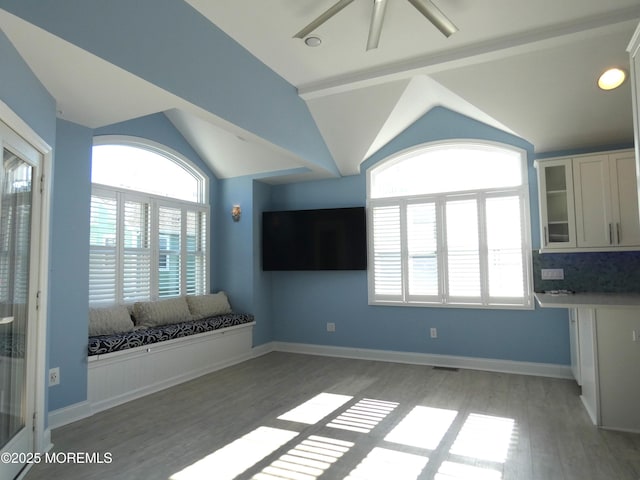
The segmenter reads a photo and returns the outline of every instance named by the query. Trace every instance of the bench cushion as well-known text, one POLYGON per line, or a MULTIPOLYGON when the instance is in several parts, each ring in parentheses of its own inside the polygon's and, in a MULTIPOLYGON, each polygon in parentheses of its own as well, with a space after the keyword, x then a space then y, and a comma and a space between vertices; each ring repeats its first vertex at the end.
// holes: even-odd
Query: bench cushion
POLYGON ((89 337, 88 356, 99 355, 156 343, 168 340, 247 323, 254 322, 254 315, 239 313, 229 313, 221 315, 210 316, 202 319, 137 330, 119 334, 93 336, 89 337))

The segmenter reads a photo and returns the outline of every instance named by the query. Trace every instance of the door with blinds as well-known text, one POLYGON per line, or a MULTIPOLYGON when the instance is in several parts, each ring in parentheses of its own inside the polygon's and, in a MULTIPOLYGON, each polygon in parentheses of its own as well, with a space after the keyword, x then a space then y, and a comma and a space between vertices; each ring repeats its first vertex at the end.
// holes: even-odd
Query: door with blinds
POLYGON ((7 453, 11 454, 8 461, 0 462, 0 479, 14 479, 25 466, 24 462, 34 449, 35 373, 36 366, 35 335, 37 324, 37 308, 36 304, 39 266, 39 212, 40 196, 39 183, 42 155, 7 127, 4 123, 0 122, 0 144, 2 151, 2 158, 0 162, 0 446, 4 461, 7 453))

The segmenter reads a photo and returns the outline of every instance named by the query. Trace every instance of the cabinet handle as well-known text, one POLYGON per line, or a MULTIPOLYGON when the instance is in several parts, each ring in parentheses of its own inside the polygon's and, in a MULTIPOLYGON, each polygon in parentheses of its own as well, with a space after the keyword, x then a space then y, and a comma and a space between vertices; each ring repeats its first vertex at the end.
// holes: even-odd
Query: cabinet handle
POLYGON ((548 246, 548 230, 546 225, 544 228, 544 246, 548 246))
POLYGON ((617 242, 619 245, 621 242, 621 234, 620 223, 616 223, 617 242))
POLYGON ((609 241, 610 245, 613 244, 612 226, 611 222, 610 224, 609 222, 609 241))

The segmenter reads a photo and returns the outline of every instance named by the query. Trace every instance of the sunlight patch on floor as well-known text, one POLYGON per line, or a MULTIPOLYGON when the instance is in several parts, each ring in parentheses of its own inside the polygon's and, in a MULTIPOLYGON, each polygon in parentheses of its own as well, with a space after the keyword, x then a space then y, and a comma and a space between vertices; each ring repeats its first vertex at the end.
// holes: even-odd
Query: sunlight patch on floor
POLYGON ((284 420, 308 424, 315 424, 353 398, 352 396, 327 393, 321 393, 316 396, 278 417, 279 420, 284 420))
POLYGON ((446 461, 442 463, 433 480, 502 480, 502 472, 493 469, 480 467, 446 461))
POLYGON ((423 406, 415 406, 384 439, 386 441, 431 450, 435 450, 450 427, 458 413, 457 411, 423 406))
POLYGON ((423 456, 399 451, 376 447, 363 460, 344 480, 415 480, 427 464, 429 459, 423 456))
POLYGON ((209 480, 214 471, 216 480, 231 480, 297 436, 298 432, 262 426, 256 429, 171 476, 169 480, 209 480))
POLYGON ((453 454, 501 463, 506 461, 514 430, 515 423, 514 419, 472 413, 468 417, 458 435, 450 451, 453 454))
POLYGON ((362 399, 354 405, 330 422, 327 426, 335 428, 353 431, 363 433, 368 433, 381 421, 398 406, 398 403, 372 399, 362 399))
POLYGON ((355 444, 351 442, 312 435, 293 448, 266 467, 252 478, 256 480, 315 480, 350 449, 355 444))

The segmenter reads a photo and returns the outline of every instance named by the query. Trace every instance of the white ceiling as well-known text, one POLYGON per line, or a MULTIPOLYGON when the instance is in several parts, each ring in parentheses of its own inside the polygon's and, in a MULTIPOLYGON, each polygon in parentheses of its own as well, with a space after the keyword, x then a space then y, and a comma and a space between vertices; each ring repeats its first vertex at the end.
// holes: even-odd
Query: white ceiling
MULTIPOLYGON (((595 85, 596 77, 606 66, 615 65, 628 69, 627 45, 640 18, 639 0, 484 0, 433 0, 460 30, 447 39, 406 0, 389 0, 378 50, 365 51, 372 5, 372 0, 356 0, 315 31, 323 45, 312 49, 292 36, 337 0, 229 0, 225 1, 185 0, 297 89, 304 99, 342 175, 357 174, 360 164, 434 106, 443 106, 515 134, 532 143, 538 153, 632 142, 631 92, 628 82, 615 92, 600 92, 595 85)), ((273 183, 327 176, 302 159, 202 109, 0 9, 0 26, 58 102, 61 117, 93 128, 157 112, 164 112, 220 178, 251 174, 266 176, 273 183), (273 171, 286 171, 295 173, 273 177, 273 171), (74 65, 72 76, 67 66, 74 65)))

